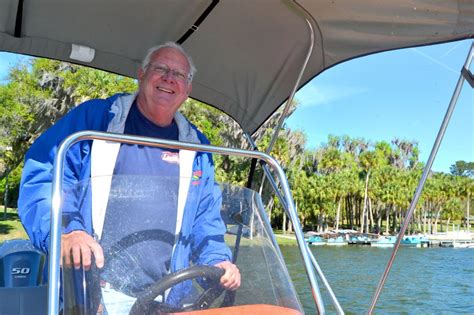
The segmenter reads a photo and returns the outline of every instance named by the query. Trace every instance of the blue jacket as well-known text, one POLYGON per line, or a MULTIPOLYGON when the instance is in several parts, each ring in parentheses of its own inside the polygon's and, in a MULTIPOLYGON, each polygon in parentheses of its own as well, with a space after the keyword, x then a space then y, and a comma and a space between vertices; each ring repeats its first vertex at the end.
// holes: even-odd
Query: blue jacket
MULTIPOLYGON (((123 133, 126 118, 136 95, 117 94, 105 100, 99 99, 87 101, 75 108, 37 139, 26 154, 18 204, 18 212, 24 227, 35 246, 47 253, 49 244, 51 198, 54 157, 62 140, 72 133, 83 130, 93 130, 123 133)), ((177 235, 171 261, 171 272, 188 267, 190 263, 211 265, 231 259, 231 252, 224 242, 225 226, 220 215, 221 201, 220 190, 214 180, 214 167, 211 153, 191 152, 192 159, 189 167, 185 174, 180 171, 182 177, 188 177, 187 185, 180 184, 181 208, 178 212, 177 235), (184 185, 185 194, 181 194, 184 185)), ((73 198, 65 198, 63 205, 63 234, 75 230, 83 230, 100 236, 105 212, 97 225, 91 210, 95 206, 93 189, 85 189, 73 198)), ((93 159, 104 160, 103 155, 93 153, 95 148, 101 147, 94 141, 80 141, 70 148, 66 158, 63 186, 65 191, 94 175, 92 164, 93 159)), ((208 144, 208 139, 180 114, 176 112, 175 119, 178 126, 180 141, 208 144)), ((188 294, 191 288, 188 282, 174 287, 168 296, 167 302, 175 304, 188 294)), ((113 167, 115 160, 104 162, 113 167)), ((185 169, 180 162, 180 169, 185 169)))

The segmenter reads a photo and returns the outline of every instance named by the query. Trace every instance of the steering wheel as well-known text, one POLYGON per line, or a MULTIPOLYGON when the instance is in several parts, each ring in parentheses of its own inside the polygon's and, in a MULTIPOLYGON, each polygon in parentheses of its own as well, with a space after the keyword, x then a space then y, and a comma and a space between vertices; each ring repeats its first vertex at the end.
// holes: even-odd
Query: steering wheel
POLYGON ((213 266, 203 265, 194 265, 194 266, 166 275, 155 283, 146 289, 144 294, 138 297, 131 309, 130 315, 147 314, 158 312, 164 312, 168 313, 194 310, 207 309, 221 294, 224 290, 219 283, 220 279, 225 272, 225 270, 213 266), (196 278, 205 278, 210 283, 210 287, 202 292, 197 299, 190 305, 176 307, 164 302, 158 302, 154 299, 159 295, 163 296, 165 291, 177 284, 187 280, 195 279, 196 278))

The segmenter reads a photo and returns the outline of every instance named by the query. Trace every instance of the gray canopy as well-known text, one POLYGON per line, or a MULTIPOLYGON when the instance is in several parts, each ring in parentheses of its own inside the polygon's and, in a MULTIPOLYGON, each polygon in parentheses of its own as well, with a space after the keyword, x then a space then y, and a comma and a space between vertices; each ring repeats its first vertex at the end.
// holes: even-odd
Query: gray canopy
MULTIPOLYGON (((262 0, 220 0, 211 11, 209 0, 0 0, 0 50, 62 60, 82 64, 135 78, 141 60, 148 47, 168 41, 178 41, 191 27, 194 31, 182 44, 195 61, 198 71, 193 83, 192 97, 217 107, 231 116, 249 133, 253 133, 289 96, 307 53, 310 35, 305 17, 292 1, 262 0), (202 16, 208 7, 210 12, 202 16)), ((300 84, 302 86, 322 71, 345 60, 380 51, 474 37, 474 6, 472 0, 306 0, 298 2, 314 17, 315 46, 300 84)))

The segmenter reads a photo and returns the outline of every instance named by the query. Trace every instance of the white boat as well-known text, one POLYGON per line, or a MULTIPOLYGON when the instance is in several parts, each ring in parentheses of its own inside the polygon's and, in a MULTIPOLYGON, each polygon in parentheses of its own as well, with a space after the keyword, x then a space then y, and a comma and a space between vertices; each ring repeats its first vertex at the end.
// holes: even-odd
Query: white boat
POLYGON ((397 236, 382 236, 377 239, 371 242, 370 245, 374 247, 394 247, 395 244, 397 239, 397 236))
POLYGON ((457 241, 453 241, 452 246, 454 248, 474 248, 474 241, 463 241, 455 240, 457 241))
POLYGON ((306 237, 306 241, 309 245, 318 246, 325 245, 326 243, 323 238, 317 235, 313 235, 307 238, 306 237))
POLYGON ((328 238, 326 241, 326 245, 333 246, 341 246, 348 245, 348 242, 341 236, 339 236, 335 238, 328 238))

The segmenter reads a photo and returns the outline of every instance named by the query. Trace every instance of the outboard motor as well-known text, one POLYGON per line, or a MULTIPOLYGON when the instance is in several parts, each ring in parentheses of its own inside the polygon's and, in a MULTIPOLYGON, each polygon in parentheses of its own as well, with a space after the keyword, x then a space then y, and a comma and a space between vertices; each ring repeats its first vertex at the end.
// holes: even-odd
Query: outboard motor
POLYGON ((47 310, 47 286, 43 280, 45 260, 45 255, 33 247, 29 240, 7 240, 0 247, 0 314, 46 314, 47 310))

